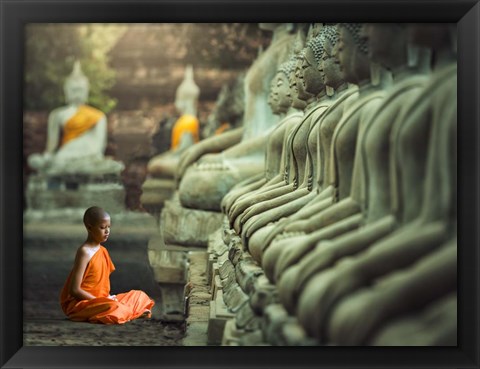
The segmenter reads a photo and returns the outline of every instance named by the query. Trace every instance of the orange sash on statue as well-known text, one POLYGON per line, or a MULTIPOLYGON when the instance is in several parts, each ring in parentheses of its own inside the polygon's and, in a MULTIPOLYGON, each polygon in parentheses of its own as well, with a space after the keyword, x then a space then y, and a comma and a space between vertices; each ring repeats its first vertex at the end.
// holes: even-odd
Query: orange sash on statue
POLYGON ((78 137, 89 130, 96 125, 103 115, 101 111, 92 107, 86 105, 82 105, 78 107, 77 112, 68 120, 63 129, 63 135, 61 145, 62 146, 68 142, 78 137))
POLYGON ((180 143, 181 138, 184 133, 189 132, 192 134, 195 143, 199 141, 199 121, 195 116, 186 114, 181 116, 176 122, 172 130, 171 147, 172 150, 175 150, 180 143))
POLYGON ((114 301, 108 298, 110 294, 110 283, 109 276, 115 269, 108 252, 105 247, 100 246, 99 250, 94 254, 87 265, 80 287, 98 298, 90 300, 79 300, 69 294, 69 288, 72 278, 72 273, 71 271, 65 283, 60 296, 60 302, 62 309, 69 319, 73 321, 86 321, 92 323, 115 324, 121 324, 137 318, 143 314, 147 309, 151 310, 154 305, 154 301, 149 298, 143 291, 136 290, 132 290, 126 293, 121 293, 116 295, 118 301, 114 301))

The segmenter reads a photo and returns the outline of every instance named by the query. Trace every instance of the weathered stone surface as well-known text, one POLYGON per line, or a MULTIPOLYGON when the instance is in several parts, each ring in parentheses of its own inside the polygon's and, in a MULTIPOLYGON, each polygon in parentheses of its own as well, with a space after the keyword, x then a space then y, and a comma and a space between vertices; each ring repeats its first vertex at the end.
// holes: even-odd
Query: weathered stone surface
POLYGON ((236 285, 229 288, 224 288, 223 292, 224 294, 223 296, 225 303, 231 312, 235 313, 246 303, 248 303, 248 297, 241 289, 238 285, 236 285))
POLYGON ((175 184, 173 179, 165 179, 147 178, 142 186, 142 193, 140 197, 140 201, 143 207, 151 213, 156 215, 160 213, 160 211, 164 204, 164 202, 170 198, 174 192, 175 188, 175 184))
POLYGON ((200 246, 207 247, 209 235, 217 229, 221 225, 222 219, 222 214, 213 212, 183 208, 175 199, 166 201, 163 209, 161 213, 161 225, 163 232, 165 243, 188 245, 189 246, 200 246))
POLYGON ((235 322, 232 318, 232 320, 227 321, 225 325, 224 332, 222 340, 222 346, 239 346, 239 342, 241 335, 245 332, 241 332, 238 328, 237 330, 235 322))
POLYGON ((208 344, 212 344, 217 345, 221 343, 223 335, 226 322, 234 318, 234 314, 228 311, 228 309, 223 300, 223 295, 222 291, 219 291, 215 299, 210 302, 210 310, 208 330, 208 344))
POLYGON ((254 331, 260 328, 261 324, 261 318, 254 313, 249 304, 244 304, 239 310, 235 317, 237 327, 238 327, 248 332, 254 331))
POLYGON ((250 303, 253 309, 257 314, 262 315, 267 307, 271 304, 275 304, 279 302, 277 286, 271 284, 264 274, 255 279, 251 294, 250 295, 250 303))
POLYGON ((236 275, 236 279, 238 283, 244 292, 249 295, 253 291, 253 287, 256 279, 261 275, 263 275, 263 271, 261 267, 257 264, 251 258, 247 258, 242 260, 237 263, 235 267, 236 275))

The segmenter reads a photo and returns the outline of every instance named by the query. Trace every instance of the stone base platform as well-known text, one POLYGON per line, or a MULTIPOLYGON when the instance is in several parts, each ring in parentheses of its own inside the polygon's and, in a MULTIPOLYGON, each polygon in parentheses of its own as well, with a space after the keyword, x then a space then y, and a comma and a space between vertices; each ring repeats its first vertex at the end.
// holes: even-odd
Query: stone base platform
POLYGON ((58 210, 67 209, 83 209, 83 211, 89 207, 94 205, 102 207, 112 214, 125 211, 125 198, 126 194, 123 186, 120 182, 120 176, 114 176, 95 177, 89 176, 49 176, 33 175, 28 180, 26 195, 27 209, 30 211, 42 211, 47 217, 50 212, 55 214, 58 210))
POLYGON ((211 211, 206 211, 184 208, 180 203, 176 194, 172 199, 165 202, 165 205, 161 213, 160 222, 164 238, 165 244, 173 244, 186 246, 207 247, 209 235, 221 226, 224 214, 211 211))

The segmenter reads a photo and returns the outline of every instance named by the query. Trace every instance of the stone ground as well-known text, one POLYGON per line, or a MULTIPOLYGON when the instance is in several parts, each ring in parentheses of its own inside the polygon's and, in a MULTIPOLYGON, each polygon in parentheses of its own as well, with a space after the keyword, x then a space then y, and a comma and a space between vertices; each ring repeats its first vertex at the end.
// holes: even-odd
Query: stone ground
MULTIPOLYGON (((86 234, 81 224, 61 224, 57 222, 37 222, 24 225, 24 345, 59 346, 69 345, 82 346, 182 346, 185 333, 185 322, 173 323, 155 319, 156 310, 152 319, 148 320, 141 319, 115 326, 73 322, 67 320, 60 308, 58 300, 60 291, 73 263, 76 249, 84 241, 86 234)), ((153 279, 153 275, 148 263, 147 252, 147 243, 150 236, 155 232, 156 224, 148 219, 139 223, 125 221, 122 225, 113 223, 111 236, 104 246, 108 249, 116 268, 111 277, 112 294, 133 289, 142 289, 156 301, 156 307, 161 307, 160 288, 153 279)))

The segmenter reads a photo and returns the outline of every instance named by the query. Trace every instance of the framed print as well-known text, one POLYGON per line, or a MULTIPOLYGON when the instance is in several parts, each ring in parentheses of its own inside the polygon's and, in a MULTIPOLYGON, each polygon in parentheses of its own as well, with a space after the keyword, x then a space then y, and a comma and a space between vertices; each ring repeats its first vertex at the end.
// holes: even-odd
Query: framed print
POLYGON ((479 47, 480 6, 476 0, 299 1, 265 0, 254 2, 225 1, 110 0, 34 1, 0 0, 1 28, 0 190, 1 280, 0 362, 2 368, 158 368, 256 368, 479 367, 478 287, 479 47), (99 266, 117 271, 88 293, 85 284, 101 255, 99 266), (412 67, 429 71, 394 85, 412 67), (318 266, 325 249, 329 251, 328 267, 318 266), (283 131, 274 127, 276 122, 289 122, 283 131), (76 257, 70 243, 82 245, 76 257), (405 100, 386 107, 397 95, 405 100), (395 65, 393 54, 405 61, 395 65))

